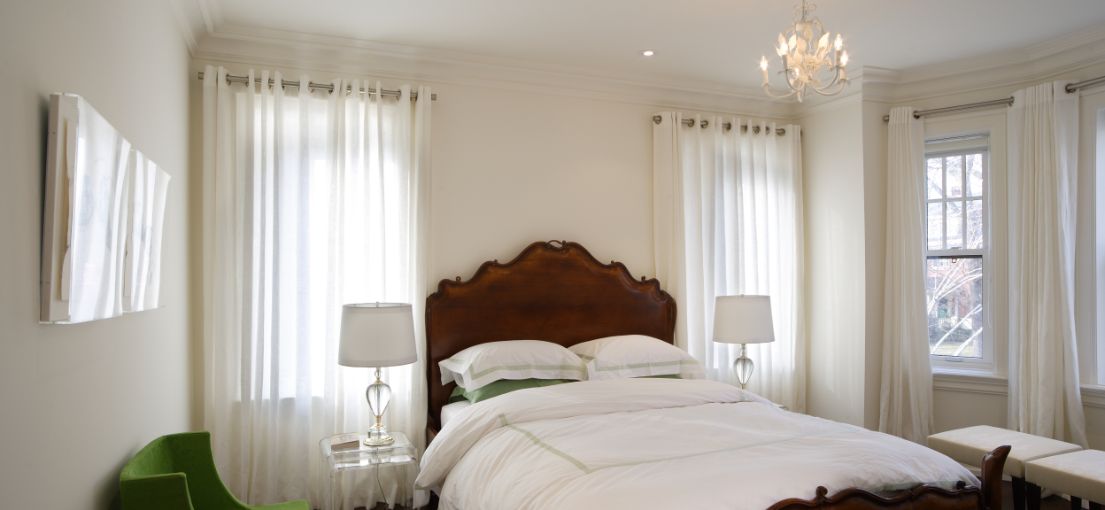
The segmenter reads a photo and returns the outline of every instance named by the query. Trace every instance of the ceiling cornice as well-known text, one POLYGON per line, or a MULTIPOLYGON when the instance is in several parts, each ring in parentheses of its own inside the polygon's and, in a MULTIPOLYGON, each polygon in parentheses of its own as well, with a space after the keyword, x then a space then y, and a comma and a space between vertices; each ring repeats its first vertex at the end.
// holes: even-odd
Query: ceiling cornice
POLYGON ((952 94, 959 94, 1017 87, 1075 73, 1105 64, 1105 25, 1075 32, 1030 46, 900 71, 890 76, 876 88, 879 99, 895 102, 925 101, 952 94))
POLYGON ((577 67, 534 63, 525 61, 372 42, 363 40, 249 27, 223 25, 203 37, 193 55, 195 60, 232 65, 258 65, 354 75, 368 75, 379 79, 406 80, 536 91, 609 101, 651 105, 659 107, 751 115, 782 119, 796 117, 795 102, 765 98, 759 88, 744 88, 720 83, 650 76, 605 74, 577 67))
POLYGON ((199 43, 209 34, 214 32, 222 23, 222 12, 218 0, 167 0, 176 23, 186 45, 190 55, 195 55, 199 43))
POLYGON ((813 108, 862 92, 863 100, 888 103, 929 102, 946 96, 1014 87, 1105 65, 1105 26, 1086 29, 1026 47, 903 70, 865 67, 855 75, 842 97, 811 97, 804 103, 766 98, 759 88, 657 75, 612 74, 585 68, 373 42, 364 40, 225 24, 218 0, 171 0, 183 27, 191 28, 188 46, 195 60, 237 66, 267 66, 278 68, 370 76, 386 80, 410 80, 533 91, 669 108, 762 116, 780 119, 796 119, 813 108))

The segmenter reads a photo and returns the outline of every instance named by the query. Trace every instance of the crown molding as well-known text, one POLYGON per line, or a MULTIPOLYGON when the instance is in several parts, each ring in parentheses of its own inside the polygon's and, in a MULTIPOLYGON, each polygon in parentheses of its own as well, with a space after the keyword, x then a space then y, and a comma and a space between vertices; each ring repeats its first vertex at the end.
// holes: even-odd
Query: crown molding
POLYGON ((880 100, 891 102, 922 102, 948 95, 1018 88, 1025 85, 1065 76, 1073 75, 1105 65, 1105 25, 1079 31, 1033 45, 967 58, 897 71, 887 70, 883 81, 873 88, 880 100))
POLYGON ((206 33, 213 33, 217 28, 223 24, 223 19, 221 5, 218 0, 193 0, 201 15, 206 33))
POLYGON ((676 109, 766 117, 790 121, 859 93, 863 100, 891 104, 931 104, 951 95, 981 97, 1060 77, 1087 77, 1105 67, 1105 26, 1093 27, 1029 46, 902 70, 866 66, 859 70, 841 95, 831 97, 813 96, 800 103, 792 99, 770 99, 758 88, 654 74, 611 73, 586 68, 375 42, 365 40, 225 24, 218 0, 171 0, 182 24, 194 60, 233 67, 266 66, 282 69, 351 75, 367 75, 384 80, 403 80, 537 92, 676 109))
POLYGON ((221 8, 216 0, 167 0, 179 31, 184 40, 190 55, 195 56, 198 44, 206 35, 213 32, 222 21, 221 8))
POLYGON ((202 37, 193 55, 194 60, 231 66, 268 66, 277 68, 356 75, 368 74, 375 78, 522 90, 668 108, 748 115, 784 120, 797 117, 797 103, 791 100, 774 100, 765 97, 760 89, 657 75, 610 74, 572 66, 541 64, 519 60, 372 42, 363 40, 251 27, 222 25, 202 37))

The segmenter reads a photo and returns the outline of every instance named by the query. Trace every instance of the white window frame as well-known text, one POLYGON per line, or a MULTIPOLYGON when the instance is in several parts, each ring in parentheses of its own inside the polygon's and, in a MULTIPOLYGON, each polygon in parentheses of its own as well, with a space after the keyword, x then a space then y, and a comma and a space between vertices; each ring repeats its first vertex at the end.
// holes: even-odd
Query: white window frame
MULTIPOLYGON (((1006 249, 1007 245, 1006 166, 1006 117, 1004 111, 983 111, 925 119, 925 137, 927 142, 950 141, 937 144, 926 143, 925 164, 927 180, 927 160, 929 156, 963 153, 970 148, 987 147, 983 163, 983 249, 928 250, 926 217, 926 237, 924 241, 926 259, 930 256, 981 256, 983 263, 983 335, 982 358, 968 358, 932 355, 930 359, 934 372, 984 375, 1003 377, 1006 373, 1008 354, 1007 332, 1008 300, 1007 294, 1008 282, 1006 249), (957 138, 962 142, 950 142, 957 138)), ((925 182, 926 203, 925 212, 927 216, 927 182, 925 182)), ((964 211, 964 235, 966 235, 966 211, 964 211)))

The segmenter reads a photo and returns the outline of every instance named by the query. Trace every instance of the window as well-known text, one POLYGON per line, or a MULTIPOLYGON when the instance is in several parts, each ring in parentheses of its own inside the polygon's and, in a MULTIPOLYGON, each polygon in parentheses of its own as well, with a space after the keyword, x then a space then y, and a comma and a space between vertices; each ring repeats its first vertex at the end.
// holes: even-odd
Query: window
POLYGON ((926 303, 928 318, 930 351, 933 356, 949 362, 984 362, 992 359, 986 329, 986 305, 984 293, 984 275, 987 265, 987 169, 989 162, 989 148, 978 144, 986 141, 986 136, 972 136, 926 143, 925 189, 926 201, 926 303))

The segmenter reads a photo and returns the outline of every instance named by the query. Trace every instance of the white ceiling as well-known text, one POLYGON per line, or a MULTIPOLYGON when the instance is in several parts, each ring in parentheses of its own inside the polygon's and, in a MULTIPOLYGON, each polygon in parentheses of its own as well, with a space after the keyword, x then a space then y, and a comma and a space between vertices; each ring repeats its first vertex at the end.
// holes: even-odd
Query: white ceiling
MULTIPOLYGON (((796 0, 460 0, 208 0, 215 3, 223 24, 300 32, 547 65, 565 66, 602 75, 674 77, 744 86, 757 86, 760 76, 756 65, 761 54, 771 54, 775 34, 790 22, 796 0), (650 59, 640 55, 642 49, 654 49, 658 54, 650 59)), ((829 30, 843 32, 856 68, 864 65, 900 70, 1025 47, 1105 24, 1105 0, 819 0, 816 13, 829 30)))

